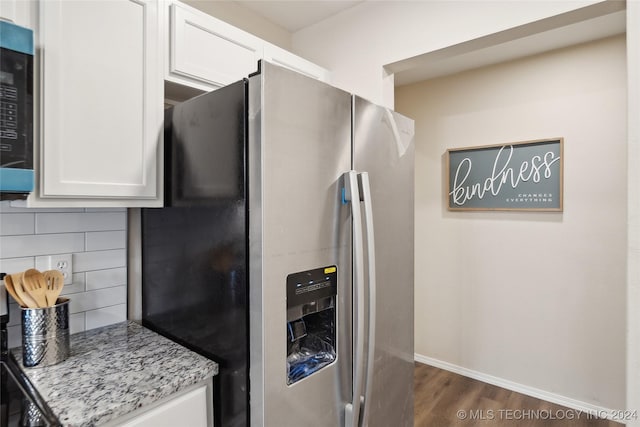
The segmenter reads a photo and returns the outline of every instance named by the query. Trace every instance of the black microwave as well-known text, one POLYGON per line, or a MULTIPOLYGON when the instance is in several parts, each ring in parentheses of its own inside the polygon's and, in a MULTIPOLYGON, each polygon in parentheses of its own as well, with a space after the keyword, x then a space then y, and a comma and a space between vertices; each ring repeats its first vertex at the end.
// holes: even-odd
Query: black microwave
POLYGON ((0 200, 13 199, 24 199, 34 189, 33 150, 33 65, 34 51, 33 32, 29 29, 21 27, 10 22, 0 20, 0 178, 0 200))

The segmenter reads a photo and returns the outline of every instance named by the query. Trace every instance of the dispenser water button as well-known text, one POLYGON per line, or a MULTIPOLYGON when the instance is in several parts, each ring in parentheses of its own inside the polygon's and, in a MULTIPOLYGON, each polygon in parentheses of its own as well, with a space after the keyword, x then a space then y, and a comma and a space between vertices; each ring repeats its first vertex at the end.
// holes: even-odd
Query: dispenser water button
POLYGON ((303 319, 300 319, 295 321, 288 323, 290 342, 294 342, 306 336, 307 334, 306 327, 305 323, 303 319))

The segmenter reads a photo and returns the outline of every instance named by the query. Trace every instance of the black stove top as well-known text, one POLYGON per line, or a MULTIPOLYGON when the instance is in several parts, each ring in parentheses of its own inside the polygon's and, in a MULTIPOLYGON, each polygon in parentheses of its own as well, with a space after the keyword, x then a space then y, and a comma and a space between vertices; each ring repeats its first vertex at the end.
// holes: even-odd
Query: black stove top
MULTIPOLYGON (((8 352, 7 324, 9 319, 7 306, 6 310, 2 310, 0 317, 0 427, 40 427, 59 426, 60 424, 49 408, 33 387, 26 376, 20 369, 17 362, 8 352)), ((5 292, 4 288, 0 288, 0 292, 5 292)))
POLYGON ((16 361, 9 358, 3 358, 0 362, 0 426, 5 427, 40 427, 59 426, 60 424, 51 411, 38 395, 26 378, 16 365, 16 361))
MULTIPOLYGON (((26 376, 20 369, 17 361, 8 353, 8 341, 7 326, 9 319, 8 297, 3 283, 0 281, 0 427, 41 427, 60 426, 60 424, 48 406, 33 387, 26 376)), ((0 272, 0 280, 4 279, 5 274, 0 272)))

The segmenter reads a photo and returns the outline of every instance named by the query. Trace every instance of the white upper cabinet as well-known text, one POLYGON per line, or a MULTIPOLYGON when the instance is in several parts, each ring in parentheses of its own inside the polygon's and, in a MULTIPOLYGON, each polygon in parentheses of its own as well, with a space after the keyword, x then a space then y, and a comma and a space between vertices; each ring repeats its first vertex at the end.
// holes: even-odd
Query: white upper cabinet
POLYGON ((35 17, 36 15, 35 10, 36 6, 34 2, 21 0, 0 0, 0 18, 12 22, 17 25, 32 29, 35 25, 35 17))
POLYGON ((263 58, 274 64, 296 71, 300 73, 324 82, 329 82, 329 71, 313 63, 290 52, 277 46, 267 43, 266 42, 263 52, 263 58))
POLYGON ((176 0, 111 0, 93 1, 41 0, 34 2, 3 0, 2 14, 34 29, 36 47, 34 97, 35 106, 34 129, 34 161, 36 176, 36 190, 28 198, 26 205, 36 207, 154 207, 163 204, 163 99, 172 97, 164 91, 176 89, 182 97, 215 89, 241 79, 256 71, 261 58, 328 82, 329 72, 291 53, 176 0))
POLYGON ((189 83, 202 84, 212 88, 218 88, 231 83, 256 71, 258 61, 262 55, 262 40, 226 23, 180 3, 169 4, 170 27, 169 76, 177 78, 179 83, 182 78, 189 83))
POLYGON ((327 70, 276 46, 192 7, 178 1, 168 1, 164 12, 169 26, 166 32, 168 52, 165 80, 205 91, 215 89, 239 80, 258 70, 258 60, 263 58, 278 65, 286 67, 323 81, 328 81, 329 75, 327 70))
POLYGON ((39 132, 39 171, 38 192, 29 199, 32 205, 47 204, 95 206, 157 206, 162 204, 162 187, 159 180, 161 171, 158 155, 162 140, 163 94, 162 52, 158 0, 69 1, 65 0, 39 1, 39 21, 37 43, 40 51, 39 132))

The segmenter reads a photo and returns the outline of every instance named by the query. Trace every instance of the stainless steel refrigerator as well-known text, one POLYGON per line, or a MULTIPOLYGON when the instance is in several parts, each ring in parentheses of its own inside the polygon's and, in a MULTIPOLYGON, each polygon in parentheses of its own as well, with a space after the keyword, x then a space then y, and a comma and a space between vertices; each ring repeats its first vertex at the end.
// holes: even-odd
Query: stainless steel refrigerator
POLYGON ((414 144, 414 121, 326 84, 264 61, 257 72, 246 79, 179 104, 165 113, 165 208, 142 210, 143 324, 220 363, 220 373, 214 380, 214 413, 216 426, 381 426, 413 426, 414 144))

